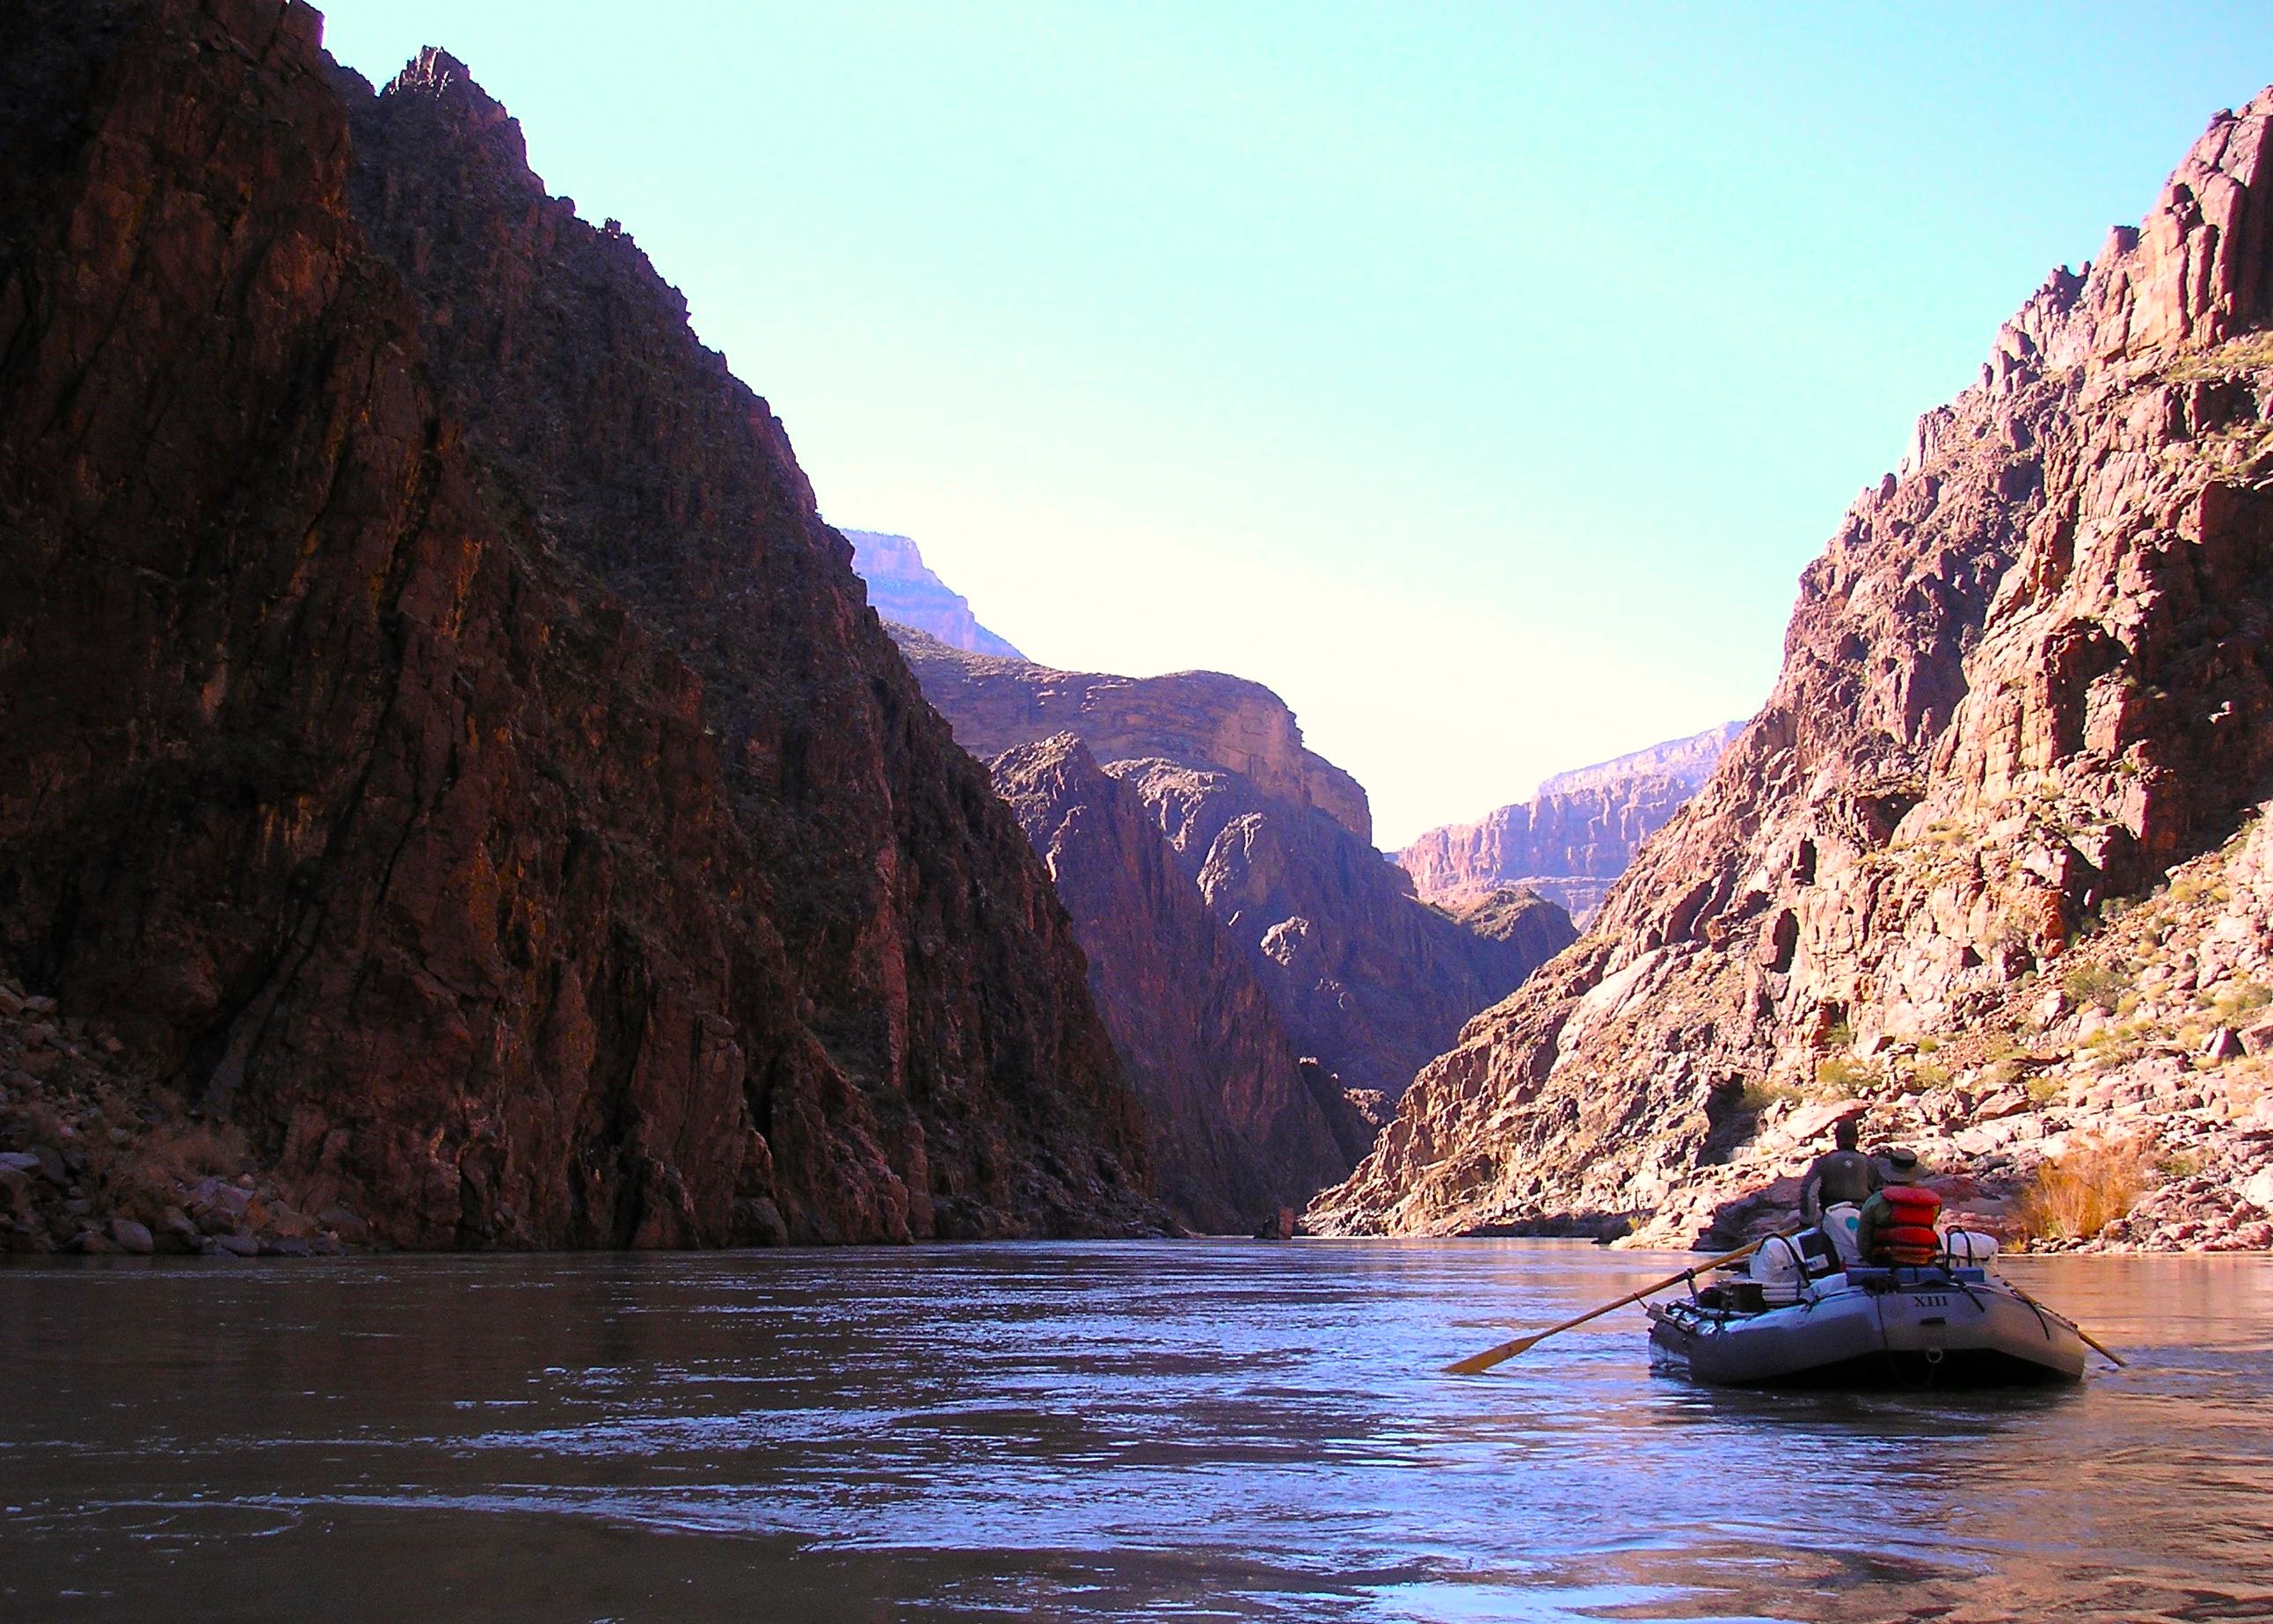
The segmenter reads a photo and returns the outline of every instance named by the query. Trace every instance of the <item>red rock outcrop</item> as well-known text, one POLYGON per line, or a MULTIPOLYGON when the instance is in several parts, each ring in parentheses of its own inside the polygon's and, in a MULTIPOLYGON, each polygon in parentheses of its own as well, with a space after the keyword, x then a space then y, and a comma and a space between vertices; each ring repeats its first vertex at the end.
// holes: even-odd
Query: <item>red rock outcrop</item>
POLYGON ((1245 954, 1217 920, 1174 858, 1147 807, 1129 786, 1103 771, 1080 740, 1067 733, 1007 752, 994 763, 994 787, 1013 809, 1051 874, 1088 959, 1091 986, 1149 1124, 1160 1194, 1178 1218, 1199 1231, 1248 1232, 1346 1176, 1355 1158, 1337 1143, 1336 1123, 1298 1066, 1296 1055, 1245 954))
POLYGON ((1103 762, 1157 757, 1218 767, 1242 775, 1268 796, 1322 812, 1363 842, 1371 841, 1370 805, 1363 789, 1348 773, 1305 748, 1300 726, 1282 700, 1261 684, 1215 672, 1196 671, 1145 678, 1061 671, 1024 661, 976 656, 912 631, 896 633, 902 650, 931 701, 946 715, 964 748, 982 760, 1061 731, 1074 731, 1103 762))
POLYGON ((1701 787, 1725 747, 1740 732, 1742 723, 1731 724, 1542 781, 1533 798, 1498 808, 1478 821, 1429 829, 1396 856, 1425 901, 1452 905, 1504 884, 1528 887, 1564 907, 1582 929, 1641 843, 1701 787))
MULTIPOLYGON (((1739 1209, 1768 1219, 1730 1168, 1774 1171, 1753 1142, 1777 1096, 1948 1096, 1976 1107, 2012 1083, 2015 1053, 1990 1051, 2024 1029, 2033 1043, 2019 1115, 2066 1111, 2159 1059, 2082 1030, 2072 1012, 2036 1030, 2067 966, 2099 962, 2113 912, 2192 860, 2224 871, 2227 840, 2273 790, 2273 177, 2264 171, 2273 92, 2211 124, 2139 231, 2119 231, 2086 276, 2057 273, 2000 333, 1979 386, 1924 418, 1902 468, 1864 493, 1802 583, 1776 689, 1699 794, 1642 849, 1584 940, 1511 999, 1480 1017, 1416 1082, 1366 1164, 1312 1216, 1338 1231, 1444 1231, 1557 1220, 1639 1218, 1647 1239, 1691 1239, 1739 1209)), ((2156 950, 2185 960, 2184 1006, 2164 980, 2148 990, 2139 953, 2100 963, 2170 1025, 2250 1001, 2264 924, 2247 912, 2232 925, 2165 917, 2156 950)), ((2252 1105, 2213 1081, 2190 1094, 2224 1137, 2188 1156, 2246 1185, 2273 1149, 2243 1124, 2252 1105)), ((1952 1179, 1999 1171, 1965 1162, 1992 1150, 1952 1140, 1952 1179)), ((2179 1060, 2187 1074, 2232 1064, 2239 1041, 2179 1060)))
POLYGON ((868 602, 886 622, 911 628, 961 650, 1023 660, 1018 649, 978 622, 966 598, 951 588, 926 564, 916 543, 908 536, 846 528, 842 533, 853 547, 853 566, 868 587, 868 602))
POLYGON ((424 56, 355 145, 355 182, 418 297, 349 216, 349 124, 307 6, 266 0, 19 5, 0 75, 0 950, 34 989, 116 1030, 120 1069, 226 1120, 300 1210, 354 1209, 394 1245, 651 1245, 1064 1231, 1141 1222, 1143 1140, 1063 915, 1017 827, 921 698, 862 601, 844 542, 821 525, 778 423, 686 330, 683 308, 624 237, 584 226, 520 166, 518 131, 442 56, 424 56))

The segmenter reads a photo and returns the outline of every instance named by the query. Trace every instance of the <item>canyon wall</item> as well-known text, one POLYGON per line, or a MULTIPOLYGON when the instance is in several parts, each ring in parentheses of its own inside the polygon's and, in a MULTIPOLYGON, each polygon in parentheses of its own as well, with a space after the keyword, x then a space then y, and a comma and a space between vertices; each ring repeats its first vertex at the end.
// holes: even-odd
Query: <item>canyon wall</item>
POLYGON ((907 626, 962 650, 1012 658, 1024 658, 1015 647, 978 622, 968 602, 926 565, 916 543, 909 537, 891 534, 848 529, 841 532, 853 547, 853 567, 867 586, 869 604, 889 623, 907 626))
POLYGON ((1997 1214, 2037 1171, 2112 1134, 2144 1169, 2152 1194, 2090 1244, 2265 1244, 2273 1141, 2251 1014, 2272 997, 2260 834, 2273 755, 2273 178, 2265 172, 2273 92, 2211 123, 2139 229, 2119 229, 2085 275, 2057 272, 1999 333, 1978 385, 1923 418, 1900 469, 1864 491, 1802 581, 1776 688, 1698 795, 1642 848, 1579 946, 1468 1029, 1416 1081, 1363 1166, 1314 1208, 1312 1222, 1339 1232, 1428 1232, 1638 1223, 1642 1239, 1687 1241, 1773 1223, 1827 1111, 1863 1111, 1876 1132, 1932 1132, 1946 1194, 1997 1214))
MULTIPOLYGON (((991 757, 1062 731, 1077 737, 1104 769, 1137 792, 1184 875, 1220 924, 1242 947, 1297 1051, 1369 1102, 1394 1101, 1420 1066, 1449 1043, 1467 1017, 1503 996, 1573 938, 1562 910, 1528 894, 1503 904, 1497 934, 1481 933, 1417 900, 1408 877, 1369 843, 1369 815, 1363 790, 1345 773, 1305 749, 1292 712, 1265 686, 1211 672, 1144 679, 1059 671, 1022 662, 973 655, 904 631, 898 637, 912 668, 966 748, 991 757)), ((1104 948, 1085 938, 1093 961, 1104 948)))
MULTIPOLYGON (((109 1044, 105 1088, 144 1090, 138 1123, 180 1111, 241 1135, 275 1197, 407 1246, 677 1245, 1119 1231, 1152 1221, 1141 1124, 1088 992, 1069 924, 1016 824, 923 699, 873 616, 772 415, 686 328, 684 305, 618 228, 589 227, 527 171, 518 127, 444 55, 425 54, 380 99, 321 56, 317 14, 295 0, 17 1, 0 69, 0 951, 23 984, 109 1044)), ((60 1134, 94 1104, 53 1097, 28 1058, 0 1081, 13 1133, 60 1134)))
POLYGON ((1363 842, 1371 839, 1370 804, 1362 787, 1345 771, 1305 748, 1294 715, 1264 685, 1215 672, 1184 672, 1148 678, 1061 671, 1019 659, 978 659, 927 636, 900 634, 899 645, 931 701, 948 718, 964 747, 981 760, 1061 730, 1076 731, 1102 762, 1157 756, 1212 764, 1243 776, 1269 796, 1326 814, 1363 842))
POLYGON ((1336 1100, 1317 1099, 1254 968, 1177 863, 1143 800, 1128 783, 1105 772, 1078 738, 1066 733, 1005 752, 994 764, 994 780, 1046 865, 1087 955, 1091 989, 1148 1121, 1161 1196, 1180 1220, 1199 1231, 1250 1232, 1347 1175, 1354 1159, 1337 1140, 1336 1100))
POLYGON ((1641 843, 1696 792, 1743 724, 1729 724, 1542 781, 1533 798, 1498 808, 1475 822, 1429 829, 1397 855, 1397 860, 1414 878, 1418 894, 1429 902, 1452 903, 1504 885, 1522 885, 1563 905, 1582 929, 1641 843))

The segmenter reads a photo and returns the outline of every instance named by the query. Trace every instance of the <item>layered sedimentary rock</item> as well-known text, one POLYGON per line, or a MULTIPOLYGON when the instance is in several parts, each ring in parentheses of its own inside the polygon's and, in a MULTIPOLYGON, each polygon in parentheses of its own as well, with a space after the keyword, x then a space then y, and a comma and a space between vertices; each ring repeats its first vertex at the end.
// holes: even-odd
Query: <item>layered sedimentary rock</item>
MULTIPOLYGON (((683 305, 619 231, 587 227, 527 172, 516 126, 446 57, 431 53, 349 122, 306 6, 264 0, 12 5, 0 78, 0 951, 30 989, 116 1035, 109 1072, 238 1133, 273 1189, 303 1212, 351 1211, 396 1245, 664 1245, 1078 1231, 1142 1219, 1143 1139, 1061 910, 1016 826, 921 697, 874 618, 772 416, 686 329, 683 305)), ((4 1080, 19 1104, 47 1085, 23 1069, 4 1080)))
POLYGON ((1075 731, 1103 762, 1156 757, 1211 764, 1240 775, 1270 797, 1324 812, 1364 842, 1371 838, 1370 805, 1363 789, 1349 774, 1304 747, 1301 729, 1285 702, 1264 685, 1215 672, 1184 672, 1145 678, 1058 670, 1019 659, 974 657, 926 635, 902 633, 897 640, 929 700, 946 715, 964 747, 982 760, 1060 731, 1075 731))
POLYGON ((842 532, 853 549, 853 567, 867 585, 869 603, 885 621, 916 630, 960 650, 1013 658, 1024 657, 1014 646, 978 622, 968 602, 926 565, 916 543, 909 536, 847 528, 842 532))
POLYGON ((1742 723, 1732 723, 1542 781, 1532 799, 1500 807, 1476 822, 1443 827, 1426 832, 1397 855, 1425 901, 1456 903, 1504 885, 1525 886, 1564 906, 1582 928, 1646 837, 1662 826, 1702 784, 1742 723))
MULTIPOLYGON (((2118 230, 2086 275, 2057 273, 1999 333, 1979 385, 1924 417, 1901 468, 1865 492, 1803 580, 1776 690, 1696 797, 1643 847, 1581 946, 1470 1027, 1417 1081, 1366 1164, 1313 1213, 1329 1229, 1408 1232, 1637 1217, 1648 1239, 1680 1239, 1774 1216, 1762 1190, 1800 1151, 1760 1137, 1782 1096, 1857 1096, 1899 1128, 1937 1109, 2011 1125, 1942 1147, 1946 1181, 1995 1198, 2097 1122, 2120 1122, 2157 1179, 2218 1183, 2224 1201, 2194 1193, 2236 1234, 2265 1219, 2267 1138, 2250 1058, 2231 1022, 2263 1000, 2268 922, 2251 839, 2226 842, 2262 812, 2273 752, 2273 178, 2264 171, 2273 93, 2211 124, 2139 230, 2118 230), (2142 896, 2158 920, 2150 932, 2112 916, 2142 896), (2187 1140, 2183 1159, 2157 1161, 2157 1140, 2187 1140)), ((2185 1219, 2154 1220, 2136 1244, 2204 1244, 2185 1219)))
POLYGON ((1670 780, 1692 793, 1708 779, 1721 757, 1743 730, 1743 722, 1729 722, 1691 736, 1668 741, 1587 767, 1553 775, 1541 781, 1535 792, 1540 796, 1572 794, 1587 790, 1608 789, 1636 778, 1662 778, 1670 780))
POLYGON ((1045 862, 1087 955, 1091 989, 1149 1123, 1161 1196, 1182 1222, 1206 1231, 1249 1231, 1345 1176, 1356 1157, 1339 1144, 1327 1104, 1316 1096, 1249 961, 1178 867, 1146 805, 1128 784, 1103 771, 1078 738, 1068 733, 1008 751, 994 762, 994 781, 1045 862))

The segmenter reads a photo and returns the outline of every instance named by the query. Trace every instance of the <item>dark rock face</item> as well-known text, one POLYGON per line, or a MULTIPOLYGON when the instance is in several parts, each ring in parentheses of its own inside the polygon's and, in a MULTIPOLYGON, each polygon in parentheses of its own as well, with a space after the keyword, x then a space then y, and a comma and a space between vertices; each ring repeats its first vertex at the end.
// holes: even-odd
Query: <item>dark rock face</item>
POLYGON ((1508 883, 1527 887, 1564 907, 1583 927, 1640 845, 1699 789, 1743 724, 1733 723, 1543 781, 1533 799, 1501 807, 1476 822, 1430 829, 1397 855, 1424 900, 1455 904, 1508 883))
POLYGON ((0 77, 0 947, 31 984, 113 1026, 131 1066, 228 1119, 300 1210, 353 1209, 394 1245, 684 1245, 1115 1229, 1144 1219, 1142 1135, 1059 908, 1016 827, 926 705, 860 599, 843 541, 821 526, 777 423, 685 329, 683 308, 622 236, 586 228, 527 175, 514 124, 437 54, 357 115, 352 190, 401 276, 349 217, 350 131, 308 7, 265 0, 14 5, 0 77))
MULTIPOLYGON (((970 751, 992 756, 1066 730, 1077 737, 1106 771, 1136 790, 1209 909, 1242 947, 1299 1055, 1318 1061, 1338 1101, 1350 1089, 1395 1100, 1418 1067, 1447 1045, 1470 1016, 1504 996, 1574 937, 1563 911, 1542 902, 1504 940, 1482 937, 1414 897, 1409 877, 1369 843, 1369 807, 1356 781, 1305 748, 1291 712, 1267 687, 1204 671, 1147 679, 1058 671, 1029 662, 969 655, 910 632, 898 638, 926 692, 970 751)), ((1345 1137, 1363 1133, 1363 1119, 1332 1107, 1345 1137)))
POLYGON ((1318 1059, 1347 1089, 1374 1090, 1393 1102, 1417 1069, 1448 1044, 1471 1015, 1504 996, 1575 938, 1566 915, 1534 896, 1510 909, 1498 936, 1482 935, 1413 896, 1407 875, 1376 849, 1324 815, 1278 802, 1237 775, 1164 760, 1113 762, 1107 769, 1136 790, 1217 919, 1255 954, 1263 984, 1302 1053, 1318 1059))
POLYGON ((978 622, 966 598, 951 588, 926 565, 916 543, 909 536, 847 528, 842 532, 853 547, 853 567, 867 586, 869 603, 886 622, 911 628, 961 650, 1023 660, 1016 647, 978 622))
MULTIPOLYGON (((1181 871, 1145 805, 1126 783, 1105 773, 1076 737, 1061 735, 1007 752, 994 762, 994 779, 1051 873, 1088 959, 1091 988, 1150 1125, 1160 1194, 1181 1220, 1202 1231, 1245 1232, 1345 1176, 1356 1158, 1339 1143, 1354 1115, 1338 1095, 1315 1095, 1249 962, 1181 871)), ((1357 1155, 1371 1139, 1369 1127, 1356 1140, 1357 1155)))
MULTIPOLYGON (((1417 1081, 1366 1164, 1313 1213, 1329 1229, 1447 1231, 1565 1216, 1641 1214, 1647 1239, 1693 1239, 1751 1199, 1729 1170, 1776 1177, 1774 1156, 1744 1150, 1758 1124, 1740 1084, 1866 1097, 1926 1092, 2031 1120, 2037 1144, 2087 1121, 2058 1099, 2104 1110, 2161 1098, 2228 1126, 2186 1151, 2240 1191, 2265 1163, 2230 1126, 2254 1108, 2238 1089, 2177 1086, 2198 1062, 2224 1066, 2239 1039, 2186 1023, 2261 1001, 2273 925, 2264 909, 2262 834, 2229 842, 2273 787, 2273 179, 2265 163, 2273 91, 2211 123, 2139 230, 2119 230, 2085 277, 2057 272, 1999 333, 1979 385, 1924 417, 1902 469, 1865 491, 1802 581, 1777 687, 1698 796, 1641 849, 1582 946, 1477 1022, 1417 1081), (2187 889, 2149 899, 2159 923, 2100 932, 2113 911, 2191 861, 2187 889), (2078 998, 2136 974, 2123 1026, 2076 1011, 2078 998), (2013 1087, 2020 1044, 2044 1089, 2013 1087)), ((1984 1180, 2015 1166, 2011 1133, 1951 1142, 1984 1180)))

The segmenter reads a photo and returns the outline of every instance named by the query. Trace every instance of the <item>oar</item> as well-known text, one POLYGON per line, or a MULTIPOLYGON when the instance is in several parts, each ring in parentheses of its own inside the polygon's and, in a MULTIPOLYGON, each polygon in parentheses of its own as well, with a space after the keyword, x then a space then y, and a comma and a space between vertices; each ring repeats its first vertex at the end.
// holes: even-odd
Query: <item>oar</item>
POLYGON ((1782 1235, 1765 1237, 1736 1250, 1696 1265, 1543 1331, 1511 1341, 1444 1367, 1444 1373, 1468 1374, 1481 1373, 1525 1351, 1543 1340, 1673 1286, 1699 1273, 1744 1259, 1759 1250, 1770 1239, 1790 1238, 1782 1235))
POLYGON ((2068 1323, 2084 1343, 2110 1360, 2116 1368, 2127 1368, 2127 1362, 2107 1348, 2073 1320, 2051 1309, 2007 1278, 2001 1277, 2005 1285, 2016 1296, 2041 1312, 2051 1314, 2068 1323))

